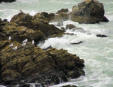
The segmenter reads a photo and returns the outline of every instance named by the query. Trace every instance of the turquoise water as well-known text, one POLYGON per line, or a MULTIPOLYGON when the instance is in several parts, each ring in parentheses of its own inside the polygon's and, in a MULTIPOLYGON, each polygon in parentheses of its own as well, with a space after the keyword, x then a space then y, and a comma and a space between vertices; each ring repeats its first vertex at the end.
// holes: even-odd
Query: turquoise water
MULTIPOLYGON (((102 3, 104 3, 106 14, 105 14, 108 18, 110 21, 109 23, 91 24, 79 24, 75 22, 69 21, 71 20, 65 21, 63 23, 64 28, 66 25, 67 24, 73 24, 84 29, 80 30, 77 30, 79 31, 73 30, 74 31, 69 30, 65 31, 69 33, 74 33, 78 35, 76 36, 77 35, 70 36, 72 35, 64 35, 63 37, 59 38, 50 38, 43 43, 40 43, 39 47, 44 48, 50 45, 55 48, 60 49, 62 48, 68 50, 68 52, 75 54, 76 54, 81 58, 85 60, 85 64, 86 66, 85 68, 86 76, 78 79, 69 81, 69 82, 54 86, 54 87, 58 87, 65 84, 74 84, 78 86, 79 87, 113 87, 113 0, 101 0, 102 3), (83 43, 79 45, 71 45, 70 42, 74 42, 75 41, 83 41, 83 43), (106 38, 102 38, 96 37, 96 34, 104 34, 109 36, 106 38)), ((4 18, 8 18, 10 20, 13 15, 19 12, 20 9, 24 11, 33 15, 38 12, 46 11, 49 12, 55 12, 59 9, 64 8, 69 8, 71 11, 72 6, 84 0, 17 0, 16 2, 12 3, 4 3, 0 4, 0 17, 4 19, 4 18)))

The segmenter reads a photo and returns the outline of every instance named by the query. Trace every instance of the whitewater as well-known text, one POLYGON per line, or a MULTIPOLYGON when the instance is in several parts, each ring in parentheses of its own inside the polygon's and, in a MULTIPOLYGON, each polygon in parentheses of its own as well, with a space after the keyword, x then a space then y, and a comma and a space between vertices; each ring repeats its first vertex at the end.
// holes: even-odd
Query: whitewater
MULTIPOLYGON (((85 76, 83 76, 77 79, 73 79, 66 83, 62 83, 58 85, 52 86, 50 87, 59 87, 63 85, 69 84, 76 85, 79 87, 113 87, 113 0, 100 0, 104 5, 105 10, 106 12, 105 16, 110 20, 108 23, 90 24, 80 24, 76 22, 70 21, 72 20, 64 21, 62 26, 59 27, 66 27, 67 24, 73 24, 81 29, 76 30, 76 29, 71 30, 67 29, 66 32, 67 33, 73 33, 73 35, 64 35, 61 37, 50 38, 48 39, 44 42, 39 42, 41 43, 37 45, 41 47, 42 48, 46 48, 50 46, 51 46, 54 48, 60 49, 64 49, 68 51, 70 53, 75 54, 80 57, 80 58, 85 60, 85 76), (98 34, 103 34, 109 36, 105 38, 102 38, 95 36, 98 34), (83 41, 83 43, 79 44, 71 44, 71 42, 77 42, 79 41, 83 41)), ((16 2, 10 3, 1 3, 0 6, 0 18, 10 20, 13 15, 17 14, 20 10, 24 10, 23 11, 32 15, 36 14, 35 13, 44 11, 49 12, 55 12, 60 9, 63 8, 68 8, 70 11, 72 7, 80 2, 84 0, 17 0, 16 2)), ((56 27, 58 27, 55 22, 49 23, 52 24, 56 25, 56 27)))

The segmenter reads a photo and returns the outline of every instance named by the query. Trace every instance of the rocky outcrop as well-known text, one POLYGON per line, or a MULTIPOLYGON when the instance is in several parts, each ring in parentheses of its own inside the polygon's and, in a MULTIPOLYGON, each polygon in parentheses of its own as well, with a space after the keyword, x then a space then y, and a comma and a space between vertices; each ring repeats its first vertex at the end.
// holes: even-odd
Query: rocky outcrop
POLYGON ((61 36, 64 32, 64 31, 57 28, 53 25, 51 25, 49 24, 49 20, 50 20, 46 14, 48 13, 41 13, 38 17, 38 14, 34 16, 32 16, 28 14, 26 14, 22 12, 20 12, 20 13, 14 16, 11 20, 11 22, 7 22, 7 20, 1 20, 0 18, 0 38, 1 36, 0 40, 8 40, 9 36, 11 37, 12 41, 17 41, 21 43, 23 40, 28 39, 28 41, 32 41, 33 40, 37 43, 42 40, 44 40, 48 38, 49 37, 61 36))
POLYGON ((31 29, 36 30, 40 30, 43 34, 44 32, 44 34, 46 37, 55 36, 63 34, 64 31, 61 30, 57 28, 53 25, 48 24, 49 20, 50 19, 52 18, 47 18, 50 16, 46 13, 41 13, 40 15, 40 13, 34 16, 30 16, 29 14, 26 14, 22 12, 20 12, 20 13, 16 15, 11 19, 11 23, 15 23, 19 26, 24 26, 31 29))
POLYGON ((47 50, 43 50, 28 42, 25 46, 23 46, 19 43, 15 41, 9 42, 11 41, 1 41, 2 44, 0 44, 0 61, 1 71, 0 76, 1 76, 0 80, 6 84, 10 84, 17 83, 21 82, 23 80, 28 83, 31 82, 37 82, 45 85, 50 84, 57 84, 61 82, 68 81, 68 78, 76 78, 82 75, 84 75, 84 71, 83 69, 84 65, 84 61, 77 56, 75 55, 70 54, 66 51, 61 49, 62 50, 59 50, 51 48, 47 50), (17 49, 12 49, 16 47, 17 45, 17 49), (13 43, 13 46, 10 45, 13 43))
POLYGON ((13 2, 17 0, 0 0, 0 4, 2 2, 13 2))
POLYGON ((78 6, 73 6, 71 15, 71 19, 76 22, 83 23, 95 23, 104 22, 108 22, 108 20, 104 15, 105 13, 103 4, 97 1, 91 0, 88 1, 90 2, 85 1, 81 3, 78 4, 78 6))
POLYGON ((41 40, 44 40, 45 38, 45 37, 44 33, 39 30, 35 30, 28 28, 24 26, 18 26, 17 24, 9 23, 5 25, 2 29, 8 40, 9 35, 13 41, 17 41, 21 43, 23 40, 28 39, 28 41, 32 41, 33 39, 36 43, 37 42, 41 40))
MULTIPOLYGON (((36 46, 39 41, 44 40, 50 37, 52 37, 61 36, 64 32, 63 30, 59 29, 53 25, 49 24, 49 22, 50 22, 56 18, 56 15, 52 13, 45 13, 47 12, 38 13, 34 16, 32 16, 21 11, 21 12, 16 15, 12 18, 10 22, 9 23, 6 19, 4 20, 0 20, 0 67, 0 83, 4 83, 2 84, 7 85, 10 87, 13 87, 13 85, 23 83, 22 87, 27 83, 33 83, 37 82, 41 84, 45 87, 47 87, 47 85, 51 85, 60 83, 61 82, 65 82, 69 80, 71 78, 77 78, 85 74, 83 69, 84 67, 84 60, 80 59, 77 55, 73 55, 62 49, 60 50, 55 49, 51 47, 51 46, 45 49, 42 49, 37 46, 36 46), (24 84, 23 82, 24 80, 24 84)), ((64 14, 68 14, 68 10, 67 9, 63 9, 57 12, 58 15, 64 14)), ((66 16, 62 16, 63 21, 64 20, 66 16)))

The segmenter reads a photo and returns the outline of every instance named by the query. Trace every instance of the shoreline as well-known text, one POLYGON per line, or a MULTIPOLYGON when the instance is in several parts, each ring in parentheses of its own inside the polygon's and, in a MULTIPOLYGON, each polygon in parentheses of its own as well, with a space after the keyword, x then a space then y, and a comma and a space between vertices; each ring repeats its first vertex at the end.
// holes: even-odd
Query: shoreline
MULTIPOLYGON (((22 41, 26 39, 27 36, 30 39, 28 39, 30 42, 36 38, 35 43, 36 41, 36 45, 39 40, 40 42, 40 38, 37 41, 37 37, 42 37, 42 40, 45 40, 43 38, 45 38, 46 39, 45 37, 53 37, 62 36, 62 33, 60 33, 65 31, 60 30, 62 31, 58 30, 59 29, 54 27, 56 26, 52 26, 48 25, 49 21, 53 20, 55 21, 59 21, 58 25, 60 26, 62 25, 61 21, 62 19, 64 20, 68 20, 68 15, 69 17, 68 10, 66 9, 63 9, 59 10, 57 14, 59 15, 53 14, 49 13, 51 14, 49 14, 45 12, 39 13, 38 12, 35 16, 31 16, 28 14, 24 14, 26 13, 21 12, 18 14, 14 16, 13 17, 10 23, 9 23, 5 20, 0 23, 3 25, 3 29, 5 24, 5 28, 7 28, 2 30, 4 31, 5 29, 5 31, 8 35, 6 36, 10 36, 11 34, 9 33, 12 33, 11 39, 13 40, 11 41, 15 41, 20 42, 15 44, 18 44, 19 44, 18 47, 22 41), (40 33, 39 34, 42 32, 43 34, 40 36, 33 36, 33 39, 31 38, 34 33, 35 35, 35 30, 37 28, 42 28, 38 30, 41 30, 37 32, 36 30, 36 33, 40 33), (16 33, 17 31, 17 35, 19 31, 20 35, 20 36, 19 35, 17 39, 16 35, 13 36, 13 34, 15 34, 15 33, 12 32, 16 30, 11 30, 11 28, 17 28, 16 33), (47 31, 43 28, 49 28, 46 30, 49 30, 50 28, 54 29, 52 28, 56 29, 55 32, 50 30, 50 31, 48 34, 47 31), (21 34, 24 32, 22 32, 24 29, 25 35, 26 36, 21 38, 21 36, 20 38, 21 34), (18 31, 19 28, 22 28, 22 30, 20 30, 18 31), (27 27, 28 31, 26 33, 26 29, 27 27), (25 19, 22 17, 23 15, 25 18, 25 19), (29 34, 31 34, 31 36, 29 37, 29 34), (32 35, 31 32, 34 32, 32 35), (20 18, 20 19, 18 18, 19 16, 20 18), (9 31, 6 30, 9 29, 9 31), (32 19, 32 23, 31 21, 32 19), (56 32, 56 36, 55 34, 56 32), (58 32, 58 36, 57 34, 58 32), (38 20, 35 20, 36 19, 38 20), (34 27, 35 26, 37 27, 34 27), (43 35, 44 34, 46 35, 43 35)), ((2 47, 3 52, 5 51, 3 50, 4 48, 7 52, 7 48, 6 50, 2 45, 3 49, 2 47)), ((6 41, 6 43, 4 45, 8 43, 11 43, 6 41)), ((98 35, 99 37, 104 35, 98 35)), ((4 38, 2 38, 6 40, 8 39, 4 38)), ((74 43, 74 44, 78 44, 79 42, 78 43, 74 43)), ((70 27, 72 28, 72 24, 70 27)))

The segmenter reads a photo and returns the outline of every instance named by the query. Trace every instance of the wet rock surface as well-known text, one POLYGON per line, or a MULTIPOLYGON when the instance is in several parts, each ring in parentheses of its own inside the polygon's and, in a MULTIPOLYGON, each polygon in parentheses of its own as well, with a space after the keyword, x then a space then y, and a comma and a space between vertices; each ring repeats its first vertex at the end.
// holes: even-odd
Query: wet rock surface
MULTIPOLYGON (((49 85, 59 84, 61 82, 65 82, 69 80, 71 78, 77 78, 81 76, 81 75, 85 75, 83 68, 84 68, 84 60, 80 59, 77 55, 73 55, 62 49, 60 50, 55 49, 50 46, 49 47, 45 49, 41 49, 40 47, 36 46, 39 41, 43 41, 48 38, 51 37, 61 36, 64 34, 64 30, 58 28, 51 24, 48 23, 53 22, 58 22, 58 25, 61 26, 63 25, 63 21, 65 21, 71 18, 73 21, 81 23, 91 23, 108 22, 108 20, 104 15, 105 13, 103 4, 99 2, 95 1, 92 1, 88 2, 83 2, 78 5, 79 6, 74 6, 71 13, 70 13, 68 9, 62 9, 58 11, 55 13, 49 13, 45 12, 37 13, 36 15, 32 16, 23 12, 22 11, 13 17, 9 23, 6 19, 4 20, 0 20, 0 68, 0 83, 1 83, 10 87, 14 87, 12 85, 16 84, 20 84, 20 87, 27 87, 31 86, 25 83, 33 83, 37 82, 46 87, 49 85), (22 42, 26 40, 28 40, 24 43, 22 42), (23 85, 21 83, 24 81, 23 85)), ((74 24, 70 24, 66 26, 66 29, 75 29, 79 31, 80 30, 83 32, 81 28, 77 28, 74 24)), ((79 42, 69 43, 74 45, 83 43, 83 41, 77 41, 79 42)), ((99 34, 95 35, 98 37, 107 37, 107 35, 99 34)), ((68 85, 66 86, 62 86, 65 87, 77 87, 75 86, 68 85)), ((73 33, 69 35, 75 35, 73 33)))
POLYGON ((83 66, 84 68, 84 61, 77 56, 75 55, 70 54, 66 51, 61 49, 62 50, 59 50, 51 48, 47 50, 43 50, 38 47, 35 46, 28 42, 26 45, 27 46, 23 46, 19 43, 15 41, 15 42, 4 41, 0 43, 2 43, 6 44, 6 43, 8 44, 0 47, 2 47, 0 53, 0 58, 1 72, 0 74, 1 78, 0 78, 3 83, 8 84, 18 83, 22 81, 20 80, 23 80, 28 83, 34 82, 38 82, 45 85, 49 84, 59 84, 57 83, 68 81, 68 78, 76 78, 82 75, 84 75, 83 66), (13 46, 11 48, 10 45, 12 42, 13 44, 13 46), (17 47, 17 49, 13 49, 16 45, 17 47))
POLYGON ((47 19, 48 17, 47 18, 45 17, 46 18, 40 17, 41 16, 45 15, 44 16, 48 14, 46 13, 42 13, 40 14, 40 13, 36 15, 34 16, 30 16, 29 14, 26 14, 22 12, 20 12, 20 13, 16 15, 11 19, 11 23, 15 23, 19 26, 24 26, 31 29, 36 30, 40 30, 46 37, 55 36, 63 34, 64 31, 61 30, 57 28, 53 25, 47 24, 49 23, 49 19, 47 19), (40 16, 36 16, 38 15, 39 15, 40 16))
MULTIPOLYGON (((46 19, 35 15, 36 16, 32 16, 28 14, 26 14, 22 12, 20 12, 11 19, 11 22, 9 22, 6 20, 1 20, 0 18, 0 38, 1 36, 0 40, 7 40, 9 37, 10 36, 13 41, 17 41, 21 43, 23 40, 28 39, 28 41, 30 41, 34 40, 35 42, 36 43, 37 43, 42 40, 44 40, 50 37, 62 36, 64 32, 63 30, 57 28, 53 25, 50 25, 49 22, 46 21, 46 19)), ((41 16, 46 15, 46 13, 41 13, 41 16)))
POLYGON ((15 87, 16 84, 20 84, 20 86, 21 87, 29 87, 29 85, 25 83, 33 83, 37 82, 44 86, 45 87, 47 87, 47 85, 51 85, 61 83, 59 82, 64 82, 68 81, 69 78, 77 78, 81 76, 81 75, 85 75, 83 68, 84 68, 84 60, 80 59, 78 56, 70 54, 65 50, 62 49, 60 50, 55 49, 51 47, 51 46, 46 49, 42 49, 37 46, 36 46, 38 42, 43 40, 43 41, 48 38, 51 37, 61 36, 64 32, 63 30, 59 29, 53 25, 50 25, 49 23, 55 15, 46 13, 47 12, 38 13, 34 16, 28 15, 30 14, 25 14, 24 12, 20 12, 12 18, 10 22, 9 22, 6 20, 1 20, 0 18, 0 38, 0 49, 0 81, 3 85, 7 85, 9 87, 15 87), (24 80, 24 84, 21 84, 23 82, 24 80), (53 16, 51 18, 50 14, 51 15, 53 16))
POLYGON ((105 12, 103 4, 97 1, 91 0, 89 2, 85 1, 81 3, 78 4, 78 6, 73 6, 72 10, 72 14, 71 19, 76 22, 83 23, 92 23, 90 24, 95 23, 104 22, 108 22, 109 20, 104 16, 105 12))

